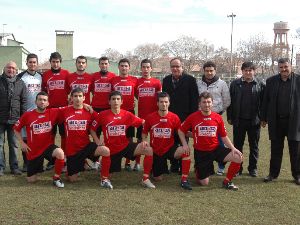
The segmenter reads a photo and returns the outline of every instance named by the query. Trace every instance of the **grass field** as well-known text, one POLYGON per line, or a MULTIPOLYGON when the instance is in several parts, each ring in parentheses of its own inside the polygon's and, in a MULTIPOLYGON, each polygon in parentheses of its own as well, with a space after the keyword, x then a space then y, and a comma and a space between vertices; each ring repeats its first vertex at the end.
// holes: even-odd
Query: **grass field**
MULTIPOLYGON (((270 225, 277 224, 300 224, 300 187, 292 182, 288 153, 286 148, 280 176, 276 181, 267 184, 262 182, 264 176, 268 174, 270 146, 267 136, 267 130, 263 128, 260 145, 260 156, 258 168, 259 177, 253 178, 246 174, 247 170, 244 169, 245 174, 236 178, 234 182, 239 186, 240 190, 235 192, 222 189, 221 183, 224 177, 212 176, 209 187, 201 187, 196 185, 193 172, 190 173, 190 180, 193 186, 193 191, 184 191, 179 186, 179 176, 175 174, 166 175, 164 181, 155 184, 158 189, 152 190, 142 188, 140 184, 141 173, 124 171, 114 174, 112 180, 115 190, 107 190, 100 187, 99 176, 94 170, 82 173, 78 182, 71 184, 65 181, 65 189, 58 189, 53 186, 51 178, 52 172, 41 173, 40 180, 35 184, 26 184, 25 175, 19 176, 10 175, 8 170, 0 180, 0 224, 140 224, 266 224, 270 225)), ((245 157, 245 169, 248 164, 248 143, 244 147, 245 157)), ((231 135, 230 126, 227 127, 231 135)))

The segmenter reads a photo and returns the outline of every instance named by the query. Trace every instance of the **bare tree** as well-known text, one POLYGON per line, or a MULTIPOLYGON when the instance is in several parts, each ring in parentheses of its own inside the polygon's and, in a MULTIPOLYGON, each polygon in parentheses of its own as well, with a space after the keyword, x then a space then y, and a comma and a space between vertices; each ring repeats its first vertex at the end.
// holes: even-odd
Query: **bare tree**
POLYGON ((115 61, 119 61, 123 56, 118 50, 110 48, 107 49, 103 52, 105 53, 101 55, 104 56, 105 56, 109 58, 110 60, 115 61))
POLYGON ((134 55, 135 55, 141 60, 147 58, 151 60, 153 60, 161 56, 162 55, 162 51, 161 47, 157 44, 151 43, 146 43, 148 44, 144 44, 137 46, 134 50, 134 55))

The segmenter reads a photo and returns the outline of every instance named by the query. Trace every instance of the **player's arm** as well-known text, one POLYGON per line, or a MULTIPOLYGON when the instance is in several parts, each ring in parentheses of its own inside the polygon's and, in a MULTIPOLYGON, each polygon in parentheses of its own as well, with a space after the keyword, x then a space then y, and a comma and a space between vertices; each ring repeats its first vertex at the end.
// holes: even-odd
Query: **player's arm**
POLYGON ((14 130, 16 136, 19 142, 21 147, 21 151, 24 152, 26 152, 31 151, 31 150, 28 145, 24 142, 22 136, 20 132, 16 130, 14 130))
POLYGON ((103 145, 103 143, 98 136, 97 137, 96 131, 95 131, 92 129, 90 129, 90 133, 94 141, 98 146, 103 145))
POLYGON ((182 144, 182 147, 186 155, 187 153, 188 155, 190 154, 190 150, 188 144, 186 140, 185 133, 180 129, 178 129, 178 135, 182 144))
POLYGON ((91 105, 84 103, 83 104, 84 109, 92 114, 93 114, 94 111, 91 105))
POLYGON ((241 156, 242 158, 242 153, 237 149, 236 149, 228 137, 229 136, 224 136, 226 137, 221 137, 222 140, 226 147, 227 146, 230 150, 231 148, 231 151, 233 155, 237 154, 241 156))

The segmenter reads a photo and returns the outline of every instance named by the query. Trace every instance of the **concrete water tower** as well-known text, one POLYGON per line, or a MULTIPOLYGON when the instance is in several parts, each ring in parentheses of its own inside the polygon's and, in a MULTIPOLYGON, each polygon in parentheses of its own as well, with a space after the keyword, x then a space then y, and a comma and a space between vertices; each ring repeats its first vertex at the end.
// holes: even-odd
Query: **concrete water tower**
POLYGON ((65 60, 73 59, 73 35, 74 31, 56 30, 55 29, 56 35, 56 51, 60 53, 64 61, 65 60))
POLYGON ((289 55, 290 47, 289 49, 288 38, 288 33, 289 29, 288 24, 289 23, 280 21, 281 22, 278 22, 274 23, 274 40, 273 49, 278 57, 288 57, 289 55))

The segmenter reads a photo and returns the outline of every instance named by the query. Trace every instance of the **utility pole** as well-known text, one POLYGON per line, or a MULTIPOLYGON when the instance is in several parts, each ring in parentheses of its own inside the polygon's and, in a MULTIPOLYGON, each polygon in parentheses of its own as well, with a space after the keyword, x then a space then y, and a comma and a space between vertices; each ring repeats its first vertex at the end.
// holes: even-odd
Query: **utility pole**
POLYGON ((227 15, 228 18, 231 17, 231 46, 230 61, 230 80, 232 77, 232 70, 233 64, 232 66, 233 62, 233 54, 232 50, 233 46, 233 20, 235 16, 236 18, 236 15, 232 13, 233 14, 227 15))

